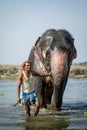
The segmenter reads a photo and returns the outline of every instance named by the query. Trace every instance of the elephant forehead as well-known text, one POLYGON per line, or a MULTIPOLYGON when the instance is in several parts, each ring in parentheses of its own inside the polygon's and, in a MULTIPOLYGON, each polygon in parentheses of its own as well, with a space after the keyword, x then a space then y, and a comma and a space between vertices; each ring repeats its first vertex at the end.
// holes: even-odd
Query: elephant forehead
POLYGON ((47 40, 52 43, 53 39, 53 36, 47 36, 47 40))

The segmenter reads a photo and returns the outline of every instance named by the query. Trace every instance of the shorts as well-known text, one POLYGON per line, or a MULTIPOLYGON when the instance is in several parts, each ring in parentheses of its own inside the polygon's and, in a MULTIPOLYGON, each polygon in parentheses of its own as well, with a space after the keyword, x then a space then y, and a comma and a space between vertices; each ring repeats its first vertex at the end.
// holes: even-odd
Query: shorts
POLYGON ((29 103, 30 105, 35 103, 37 95, 36 95, 35 91, 31 91, 30 93, 23 93, 23 100, 24 104, 29 103))

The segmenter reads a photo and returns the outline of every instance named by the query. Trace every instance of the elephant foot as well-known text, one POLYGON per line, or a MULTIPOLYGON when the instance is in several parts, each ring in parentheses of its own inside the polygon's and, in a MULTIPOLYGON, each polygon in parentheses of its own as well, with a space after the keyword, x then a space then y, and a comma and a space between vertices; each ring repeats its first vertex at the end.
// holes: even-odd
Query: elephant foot
POLYGON ((41 108, 43 108, 47 109, 47 105, 45 104, 40 105, 41 108))
POLYGON ((61 108, 56 108, 57 111, 61 111, 61 108))
POLYGON ((58 111, 61 111, 61 107, 58 107, 58 108, 53 105, 51 105, 50 109, 58 111))

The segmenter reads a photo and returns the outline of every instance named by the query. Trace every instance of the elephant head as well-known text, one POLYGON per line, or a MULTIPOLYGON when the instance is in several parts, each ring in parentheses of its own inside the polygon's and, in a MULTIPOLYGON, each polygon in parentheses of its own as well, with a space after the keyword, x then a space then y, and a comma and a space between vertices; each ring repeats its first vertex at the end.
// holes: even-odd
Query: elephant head
MULTIPOLYGON (((51 76, 52 75, 49 81, 50 83, 50 88, 52 89, 51 94, 50 93, 48 88, 47 92, 48 93, 46 97, 47 98, 50 94, 51 105, 53 107, 59 110, 60 110, 62 103, 62 101, 64 90, 65 89, 68 77, 71 64, 72 64, 73 59, 77 57, 77 53, 76 49, 74 45, 74 39, 68 31, 64 30, 60 30, 50 29, 51 30, 47 30, 36 42, 35 45, 32 49, 29 58, 30 61, 31 59, 33 69, 34 69, 40 73, 49 72, 47 73, 51 72, 51 76), (32 57, 34 58, 31 58, 32 57)), ((45 78, 44 82, 47 86, 48 84, 45 78)), ((43 82, 42 84, 41 88, 43 86, 43 82)))

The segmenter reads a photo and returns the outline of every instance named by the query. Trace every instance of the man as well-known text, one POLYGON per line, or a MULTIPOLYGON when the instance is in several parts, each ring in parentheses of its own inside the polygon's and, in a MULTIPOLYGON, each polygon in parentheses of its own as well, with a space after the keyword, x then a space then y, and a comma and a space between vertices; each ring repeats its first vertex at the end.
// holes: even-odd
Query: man
POLYGON ((35 112, 34 114, 36 117, 39 111, 40 105, 38 102, 37 97, 35 92, 31 86, 32 86, 32 74, 34 76, 38 76, 43 77, 44 76, 48 76, 51 74, 47 74, 41 75, 36 72, 32 70, 31 69, 31 62, 27 61, 25 61, 24 63, 23 61, 22 68, 22 72, 19 74, 18 79, 17 93, 18 103, 22 102, 21 101, 20 94, 21 87, 22 85, 22 90, 23 94, 25 107, 26 111, 26 116, 29 117, 30 115, 30 107, 31 103, 34 103, 35 105, 35 112))

